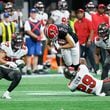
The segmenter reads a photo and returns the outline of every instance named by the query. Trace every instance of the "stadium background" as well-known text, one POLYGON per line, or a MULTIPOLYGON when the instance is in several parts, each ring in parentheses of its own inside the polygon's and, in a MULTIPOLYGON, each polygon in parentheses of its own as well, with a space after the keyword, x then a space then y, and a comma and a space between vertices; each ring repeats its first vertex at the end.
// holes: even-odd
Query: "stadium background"
MULTIPOLYGON (((105 5, 109 3, 110 3, 110 0, 68 0, 67 1, 69 5, 69 10, 73 9, 84 8, 86 4, 90 1, 96 2, 97 1, 99 5, 99 3, 104 3, 105 5)), ((18 5, 15 5, 19 7, 23 6, 24 1, 25 2, 28 2, 29 6, 29 8, 32 7, 35 2, 40 1, 38 0, 3 0, 5 2, 11 1, 9 2, 16 2, 14 3, 18 5)), ((59 0, 41 0, 45 5, 47 8, 52 2, 56 2, 59 0)), ((1 1, 1 0, 0 0, 0 1, 1 1)))

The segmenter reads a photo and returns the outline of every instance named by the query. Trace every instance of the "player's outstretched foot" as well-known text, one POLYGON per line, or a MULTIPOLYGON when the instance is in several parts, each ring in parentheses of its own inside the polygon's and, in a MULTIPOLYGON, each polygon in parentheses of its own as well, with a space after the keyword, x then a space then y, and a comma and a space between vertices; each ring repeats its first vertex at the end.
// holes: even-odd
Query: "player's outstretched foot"
POLYGON ((2 98, 5 99, 11 99, 11 98, 8 91, 7 91, 3 94, 2 98))

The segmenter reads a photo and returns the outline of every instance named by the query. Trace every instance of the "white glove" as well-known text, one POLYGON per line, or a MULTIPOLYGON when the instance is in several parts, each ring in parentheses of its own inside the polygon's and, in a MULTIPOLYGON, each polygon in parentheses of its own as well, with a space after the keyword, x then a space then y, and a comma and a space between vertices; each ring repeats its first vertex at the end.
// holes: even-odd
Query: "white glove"
POLYGON ((22 64, 26 65, 25 64, 23 60, 16 60, 16 62, 15 62, 18 66, 22 64))
POLYGON ((13 62, 8 62, 5 64, 10 66, 9 67, 13 68, 17 68, 17 65, 13 62))
POLYGON ((55 40, 54 45, 56 48, 57 49, 61 48, 60 47, 60 44, 59 46, 58 41, 56 41, 55 40))
POLYGON ((55 47, 52 47, 51 50, 51 54, 56 54, 57 52, 55 49, 55 47))

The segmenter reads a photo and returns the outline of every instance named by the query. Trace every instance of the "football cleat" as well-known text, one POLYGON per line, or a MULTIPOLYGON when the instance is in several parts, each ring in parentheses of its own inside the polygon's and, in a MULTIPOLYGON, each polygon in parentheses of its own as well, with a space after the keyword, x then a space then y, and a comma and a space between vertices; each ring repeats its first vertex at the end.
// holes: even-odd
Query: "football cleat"
POLYGON ((7 91, 3 94, 2 98, 5 99, 11 99, 11 98, 8 91, 7 91))

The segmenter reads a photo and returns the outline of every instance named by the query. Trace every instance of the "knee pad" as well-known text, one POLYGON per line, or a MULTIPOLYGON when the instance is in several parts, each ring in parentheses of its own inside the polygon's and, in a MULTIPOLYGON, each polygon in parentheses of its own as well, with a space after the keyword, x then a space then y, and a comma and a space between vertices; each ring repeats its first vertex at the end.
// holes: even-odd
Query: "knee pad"
POLYGON ((21 73, 14 73, 14 79, 18 80, 17 81, 21 80, 22 76, 21 73))
POLYGON ((21 73, 17 71, 11 71, 8 76, 9 76, 11 80, 15 80, 13 79, 20 80, 21 78, 21 73))

